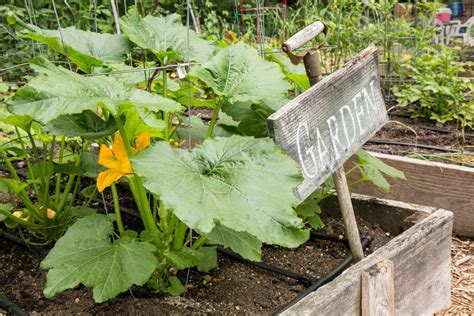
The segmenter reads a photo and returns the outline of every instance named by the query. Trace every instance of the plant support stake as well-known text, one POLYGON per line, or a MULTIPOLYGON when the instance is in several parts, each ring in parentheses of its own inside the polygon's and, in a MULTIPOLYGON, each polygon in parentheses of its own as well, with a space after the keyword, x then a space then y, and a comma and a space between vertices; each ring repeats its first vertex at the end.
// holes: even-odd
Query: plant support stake
MULTIPOLYGON (((306 72, 311 85, 312 86, 322 80, 322 71, 318 49, 326 42, 324 41, 318 45, 305 51, 304 54, 296 55, 292 52, 302 47, 308 42, 315 38, 322 32, 327 39, 328 29, 326 25, 320 21, 316 21, 299 32, 283 43, 282 50, 287 53, 292 63, 296 65, 303 60, 306 72)), ((342 166, 334 170, 333 177, 344 223, 347 236, 354 261, 359 261, 364 257, 363 248, 361 243, 350 195, 345 174, 344 167, 342 166)))

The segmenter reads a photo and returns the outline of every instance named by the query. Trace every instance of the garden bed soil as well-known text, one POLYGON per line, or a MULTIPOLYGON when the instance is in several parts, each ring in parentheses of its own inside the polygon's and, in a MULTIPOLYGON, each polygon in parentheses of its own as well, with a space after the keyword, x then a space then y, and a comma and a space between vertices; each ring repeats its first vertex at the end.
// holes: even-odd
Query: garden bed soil
MULTIPOLYGON (((364 145, 365 149, 372 151, 388 154, 404 156, 410 154, 416 153, 423 154, 445 154, 449 152, 445 151, 414 146, 408 146, 392 144, 385 144, 370 142, 372 141, 379 142, 384 141, 409 143, 417 145, 425 145, 439 147, 454 150, 460 150, 463 144, 465 151, 474 152, 474 131, 471 129, 465 129, 464 144, 457 125, 454 123, 449 123, 441 124, 431 120, 419 118, 410 118, 407 111, 397 109, 392 112, 389 112, 390 122, 385 125, 371 140, 364 145)), ((466 164, 474 165, 474 158, 466 156, 466 164)), ((446 162, 446 160, 439 160, 437 161, 446 162)))
MULTIPOLYGON (((44 256, 44 252, 29 250, 0 238, 0 297, 6 297, 17 304, 30 314, 108 314, 112 315, 123 314, 206 314, 210 313, 225 314, 270 314, 295 297, 306 287, 302 283, 231 258, 219 253, 219 268, 208 274, 197 273, 191 269, 187 293, 180 297, 168 297, 138 288, 122 294, 117 298, 101 304, 94 304, 91 291, 82 286, 65 292, 52 299, 45 299, 42 294, 46 273, 39 270, 39 264, 44 256)), ((266 246, 263 252, 263 261, 279 267, 318 278, 326 274, 343 260, 349 253, 343 243, 313 239, 296 249, 286 249, 274 246, 266 246)), ((374 251, 390 240, 392 236, 377 225, 358 218, 361 233, 368 233, 375 238, 367 253, 374 251)), ((333 234, 343 234, 344 228, 340 219, 326 218, 326 227, 323 231, 333 234)), ((185 270, 180 276, 184 281, 186 277, 185 270)))

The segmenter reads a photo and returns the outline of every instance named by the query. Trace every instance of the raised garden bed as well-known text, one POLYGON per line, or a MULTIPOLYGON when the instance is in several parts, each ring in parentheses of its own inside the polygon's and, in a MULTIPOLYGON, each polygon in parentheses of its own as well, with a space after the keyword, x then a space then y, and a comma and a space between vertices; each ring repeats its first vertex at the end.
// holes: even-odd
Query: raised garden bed
MULTIPOLYGON (((372 186, 362 183, 357 184, 354 188, 354 192, 382 198, 412 203, 450 210, 454 213, 454 232, 460 235, 468 237, 474 237, 474 185, 474 168, 456 165, 377 153, 370 153, 386 163, 404 172, 407 180, 402 180, 390 179, 391 188, 390 192, 385 192, 372 186)), ((349 175, 355 179, 358 175, 349 175)))
MULTIPOLYGON (((374 252, 329 283, 288 309, 285 314, 298 314, 316 312, 323 314, 356 314, 360 309, 361 286, 360 274, 384 258, 394 262, 395 298, 396 314, 429 314, 450 306, 450 255, 452 214, 447 211, 356 195, 353 199, 361 233, 369 233, 375 236, 370 252, 374 252)), ((220 255, 220 269, 208 274, 191 273, 187 293, 182 297, 172 298, 137 289, 103 304, 94 304, 89 290, 82 287, 68 291, 51 300, 44 299, 41 293, 45 272, 38 272, 37 266, 44 254, 37 252, 28 252, 2 240, 2 256, 3 286, 0 290, 0 296, 6 296, 29 312, 52 313, 101 313, 110 314, 139 312, 144 313, 247 313, 272 314, 295 297, 306 288, 302 283, 261 269, 252 265, 234 260, 224 255, 220 255)), ((348 250, 341 243, 313 240, 294 250, 268 246, 264 252, 264 262, 272 264, 317 278, 324 275, 348 255, 348 250)), ((336 199, 329 199, 321 205, 330 218, 325 219, 328 226, 325 231, 332 234, 343 234, 343 226, 339 218, 336 199)))

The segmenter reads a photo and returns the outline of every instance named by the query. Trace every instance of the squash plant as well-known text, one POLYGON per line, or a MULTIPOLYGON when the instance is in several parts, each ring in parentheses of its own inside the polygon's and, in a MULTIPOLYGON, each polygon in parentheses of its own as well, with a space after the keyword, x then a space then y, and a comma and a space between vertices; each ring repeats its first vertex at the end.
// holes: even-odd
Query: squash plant
MULTIPOLYGON (((218 49, 191 32, 189 52, 184 47, 185 30, 175 15, 164 17, 140 17, 134 9, 121 19, 124 36, 140 47, 153 52, 157 66, 186 59, 205 62, 194 68, 184 80, 200 95, 192 97, 197 104, 210 104, 215 111, 208 127, 199 125, 203 142, 192 149, 180 149, 170 144, 170 139, 179 138, 180 130, 172 121, 181 112, 183 99, 175 82, 171 81, 165 69, 158 80, 154 74, 148 80, 146 87, 132 84, 129 77, 109 75, 85 76, 55 65, 43 58, 33 60, 31 66, 38 75, 6 102, 12 115, 21 115, 40 124, 51 133, 84 138, 94 131, 93 125, 84 122, 101 122, 103 135, 96 135, 101 145, 98 162, 103 168, 97 178, 97 189, 101 191, 111 189, 114 205, 114 215, 95 214, 78 219, 57 242, 40 266, 48 271, 44 293, 48 298, 82 283, 92 288, 95 302, 102 302, 114 297, 134 285, 145 285, 176 296, 186 290, 175 272, 195 266, 199 271, 208 271, 217 265, 216 243, 230 248, 244 257, 256 261, 260 260, 262 243, 296 247, 308 240, 309 234, 305 221, 317 227, 317 214, 306 212, 304 216, 298 217, 295 197, 292 191, 303 179, 295 163, 264 134, 266 117, 284 103, 291 85, 287 82, 277 64, 261 59, 255 49, 240 43, 218 49), (121 189, 129 189, 143 224, 141 228, 131 229, 123 219, 117 185, 118 180, 126 183, 121 189), (219 133, 231 136, 213 138, 218 130, 217 126, 221 128, 219 133)), ((84 41, 99 37, 94 35, 66 43, 67 47, 78 51, 87 58, 94 52, 80 49, 84 41)), ((55 46, 58 35, 36 29, 32 31, 54 37, 43 42, 55 46)), ((82 65, 83 58, 73 61, 84 73, 98 69, 82 65)), ((118 67, 101 58, 101 68, 118 67)), ((122 65, 118 66, 131 68, 136 65, 122 65)))

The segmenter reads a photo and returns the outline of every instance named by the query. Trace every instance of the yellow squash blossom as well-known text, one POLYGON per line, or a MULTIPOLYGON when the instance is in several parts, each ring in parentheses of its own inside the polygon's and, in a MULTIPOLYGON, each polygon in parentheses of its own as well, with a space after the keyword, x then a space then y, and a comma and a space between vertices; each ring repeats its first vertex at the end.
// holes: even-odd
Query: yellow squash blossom
MULTIPOLYGON (((98 163, 108 169, 105 171, 99 173, 97 180, 97 187, 99 192, 101 192, 123 176, 129 175, 133 173, 130 160, 121 136, 118 132, 114 137, 114 142, 111 149, 105 145, 102 144, 100 149, 98 163)), ((134 155, 139 151, 145 149, 150 143, 150 137, 149 132, 143 132, 135 139, 135 147, 132 147, 132 154, 134 155)))

